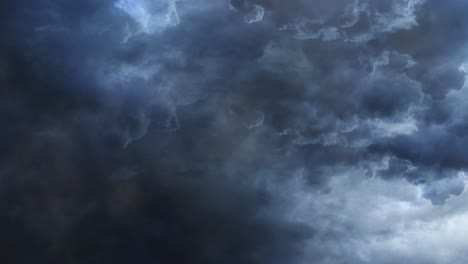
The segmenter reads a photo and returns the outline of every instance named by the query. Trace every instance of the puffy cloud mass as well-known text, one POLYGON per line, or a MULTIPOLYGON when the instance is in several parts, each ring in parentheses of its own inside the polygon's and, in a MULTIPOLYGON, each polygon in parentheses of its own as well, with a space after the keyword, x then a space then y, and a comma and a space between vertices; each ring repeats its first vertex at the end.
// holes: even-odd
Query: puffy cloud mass
POLYGON ((110 0, 92 1, 40 0, 32 1, 17 0, 0 2, 0 162, 0 242, 3 263, 215 263, 296 264, 315 263, 466 263, 468 240, 461 236, 468 214, 464 193, 468 163, 468 88, 464 85, 468 62, 466 14, 468 2, 463 0, 230 0, 110 0))

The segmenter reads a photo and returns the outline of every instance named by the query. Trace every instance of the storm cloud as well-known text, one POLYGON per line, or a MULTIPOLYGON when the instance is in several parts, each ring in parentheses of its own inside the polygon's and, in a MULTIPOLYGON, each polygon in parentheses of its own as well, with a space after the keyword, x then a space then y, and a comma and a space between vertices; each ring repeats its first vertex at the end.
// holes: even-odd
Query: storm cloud
POLYGON ((0 124, 0 200, 1 260, 6 263, 292 263, 466 263, 464 248, 468 242, 457 235, 467 214, 464 193, 468 163, 466 71, 468 30, 464 22, 468 2, 460 0, 335 0, 331 1, 311 0, 115 0, 95 1, 37 0, 33 2, 20 0, 0 2, 0 124))

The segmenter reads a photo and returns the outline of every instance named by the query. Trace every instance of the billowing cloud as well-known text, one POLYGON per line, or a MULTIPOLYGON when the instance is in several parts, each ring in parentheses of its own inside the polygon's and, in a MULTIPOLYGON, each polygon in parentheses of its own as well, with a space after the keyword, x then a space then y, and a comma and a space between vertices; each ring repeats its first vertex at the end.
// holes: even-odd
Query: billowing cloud
POLYGON ((0 61, 0 194, 3 207, 0 227, 6 235, 0 240, 8 263, 134 263, 396 263, 465 263, 462 249, 467 243, 461 238, 449 240, 466 217, 463 203, 467 163, 466 74, 468 29, 464 24, 465 1, 396 0, 384 1, 177 0, 35 1, 21 1, 0 3, 1 26, 0 61), (434 246, 441 249, 426 257, 421 253, 434 246), (440 242, 427 242, 428 235, 440 242))

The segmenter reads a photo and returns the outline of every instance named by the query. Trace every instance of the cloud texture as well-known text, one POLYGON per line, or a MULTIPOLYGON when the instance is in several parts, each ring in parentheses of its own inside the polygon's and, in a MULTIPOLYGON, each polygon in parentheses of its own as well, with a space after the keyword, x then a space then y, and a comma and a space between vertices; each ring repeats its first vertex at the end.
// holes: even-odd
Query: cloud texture
POLYGON ((468 31, 465 21, 466 0, 403 0, 312 0, 104 0, 100 1, 22 0, 0 2, 0 123, 0 220, 2 259, 4 263, 270 263, 466 263, 466 240, 457 235, 467 217, 464 192, 468 162, 466 67, 468 31))

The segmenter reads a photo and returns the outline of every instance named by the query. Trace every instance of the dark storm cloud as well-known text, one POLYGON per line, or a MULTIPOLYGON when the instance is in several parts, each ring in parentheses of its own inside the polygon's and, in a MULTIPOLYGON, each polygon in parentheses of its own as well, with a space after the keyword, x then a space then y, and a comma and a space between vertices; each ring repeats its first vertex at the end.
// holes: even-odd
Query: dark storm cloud
MULTIPOLYGON (((461 1, 436 2, 409 0, 379 1, 237 1, 120 1, 64 1, 6 2, 0 4, 3 19, 0 48, 1 120, 0 163, 1 227, 7 235, 0 240, 3 248, 10 248, 5 257, 10 263, 116 263, 302 263, 306 242, 321 239, 332 245, 346 230, 324 231, 322 223, 309 223, 295 219, 288 203, 291 195, 280 188, 301 177, 304 187, 314 192, 330 193, 329 182, 337 175, 351 171, 388 180, 401 177, 422 188, 424 197, 439 205, 452 195, 461 195, 465 183, 456 176, 465 169, 465 122, 453 93, 463 88, 464 73, 458 69, 465 59, 464 43, 468 32, 461 22, 466 5, 461 1)), ((326 263, 328 257, 314 249, 309 252, 307 262, 326 263)))
POLYGON ((262 29, 249 28, 227 9, 217 16, 205 10, 186 16, 186 23, 162 36, 136 34, 124 45, 126 23, 132 25, 133 20, 109 1, 97 4, 93 1, 76 3, 42 1, 30 5, 19 2, 8 7, 12 13, 2 33, 6 40, 2 45, 2 136, 2 228, 5 232, 1 248, 10 248, 2 257, 5 262, 73 263, 132 262, 181 263, 288 263, 300 256, 301 242, 310 235, 309 227, 284 218, 266 186, 253 184, 263 177, 253 177, 255 161, 248 161, 241 157, 232 166, 246 165, 236 170, 226 165, 237 146, 248 136, 247 129, 239 123, 235 123, 225 97, 219 97, 213 86, 227 86, 229 80, 215 74, 219 71, 226 72, 261 55, 264 45, 262 29), (257 39, 245 39, 240 36, 244 29, 257 39))
MULTIPOLYGON (((303 41, 299 46, 308 63, 306 73, 308 79, 297 82, 298 76, 291 78, 298 89, 294 94, 302 94, 291 110, 304 103, 313 105, 300 112, 295 112, 285 119, 289 121, 297 119, 304 121, 315 112, 319 112, 320 120, 309 120, 306 125, 290 134, 300 134, 303 143, 303 135, 313 127, 320 127, 319 132, 313 133, 309 143, 318 143, 317 138, 331 132, 338 137, 336 144, 342 150, 343 141, 356 140, 354 132, 362 129, 341 133, 335 126, 321 127, 320 123, 337 123, 356 118, 361 121, 372 120, 381 124, 390 123, 403 116, 412 116, 415 131, 397 131, 402 134, 378 139, 372 129, 362 136, 375 137, 369 141, 392 143, 371 143, 371 153, 378 149, 416 167, 410 181, 415 183, 429 181, 433 178, 453 177, 443 171, 464 170, 466 165, 463 159, 465 143, 463 135, 453 133, 463 127, 461 120, 454 126, 449 119, 454 107, 442 101, 451 90, 459 90, 463 87, 465 76, 459 68, 467 56, 463 45, 467 37, 466 27, 462 26, 463 17, 460 12, 466 4, 460 0, 447 3, 428 1, 359 1, 331 5, 317 2, 295 1, 284 4, 272 1, 263 4, 271 11, 275 25, 286 32, 292 32, 292 37, 303 41), (442 127, 432 128, 429 123, 435 118, 434 122, 443 122, 442 127), (281 5, 288 6, 282 10, 281 5)), ((396 176, 405 175, 409 167, 405 166, 396 176)), ((246 1, 241 7, 263 3, 246 1)), ((295 125, 287 124, 289 130, 295 125)), ((319 153, 323 147, 316 147, 319 153)), ((288 110, 281 112, 287 115, 288 110)))

